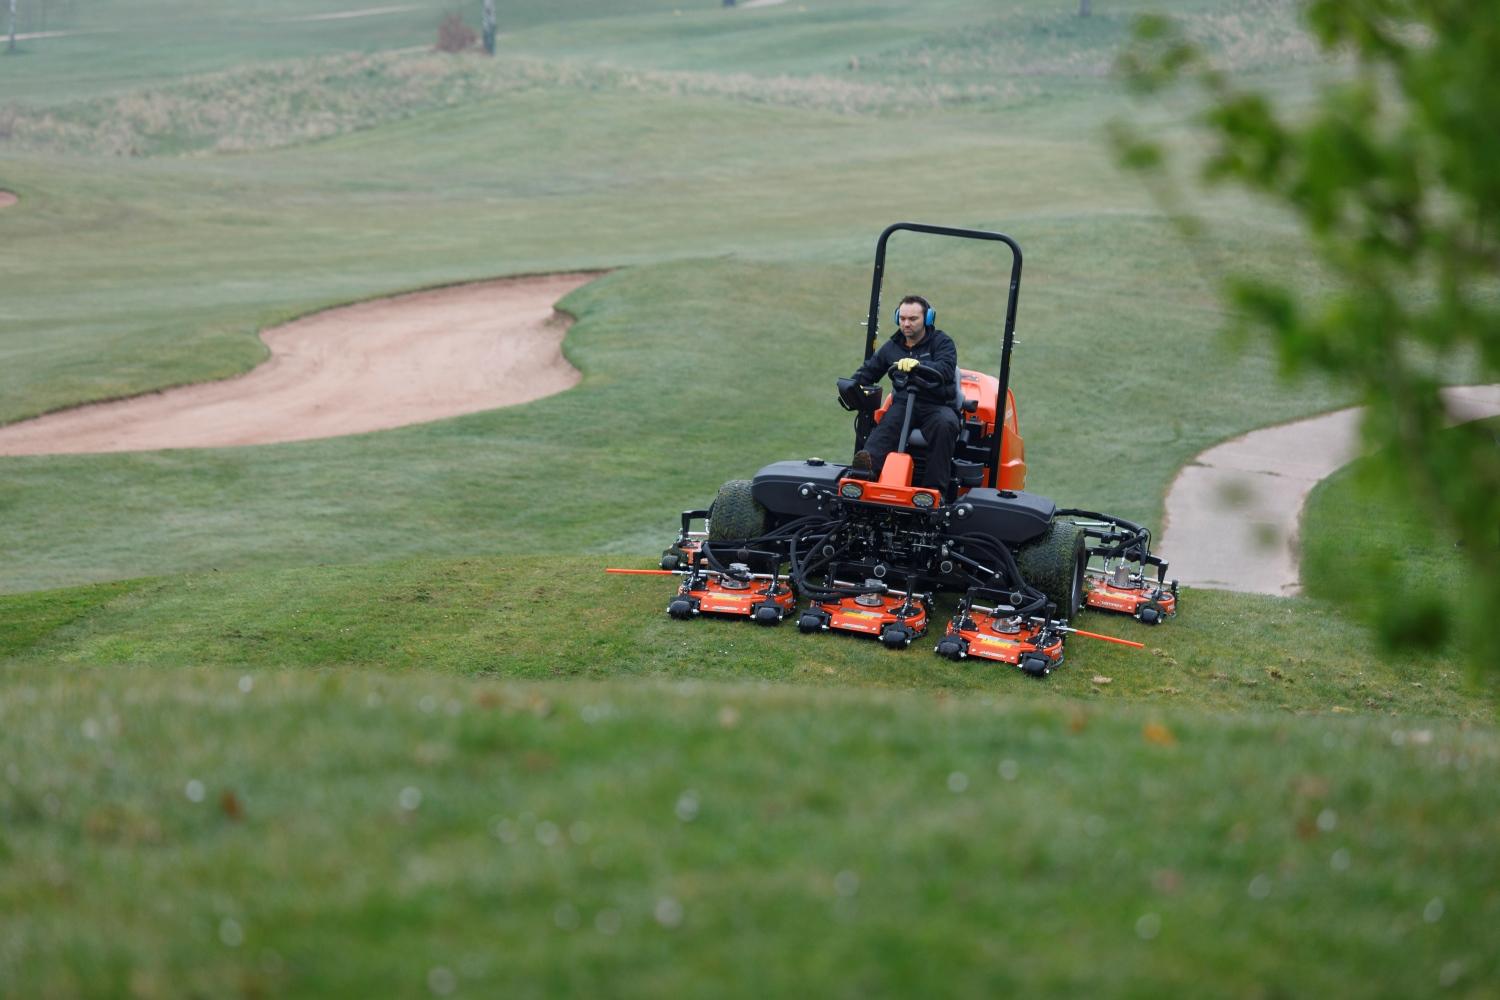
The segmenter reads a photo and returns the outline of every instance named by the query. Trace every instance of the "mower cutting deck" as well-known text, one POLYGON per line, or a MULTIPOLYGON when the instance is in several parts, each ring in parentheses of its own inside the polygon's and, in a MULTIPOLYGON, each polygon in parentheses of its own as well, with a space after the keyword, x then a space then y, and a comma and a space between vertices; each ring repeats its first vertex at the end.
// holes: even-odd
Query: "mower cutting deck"
POLYGON ((1086 607, 1132 615, 1144 624, 1155 625, 1176 614, 1178 582, 1165 580, 1168 563, 1150 552, 1150 532, 1145 527, 1117 517, 1079 510, 1067 510, 1060 513, 1075 517, 1088 538, 1096 542, 1088 548, 1090 564, 1086 569, 1085 602, 1086 607), (1146 575, 1147 566, 1154 567, 1156 580, 1152 582, 1146 575), (1095 559, 1103 561, 1101 566, 1092 564, 1095 559))
POLYGON ((973 603, 971 594, 962 599, 945 633, 934 649, 939 654, 955 660, 973 658, 996 661, 1017 666, 1031 676, 1044 676, 1063 662, 1064 633, 1046 619, 1026 618, 1018 614, 1014 606, 1006 605, 983 606, 973 603))
POLYGON ((887 589, 879 580, 869 580, 862 588, 850 583, 839 582, 837 586, 866 592, 813 600, 798 618, 798 629, 805 634, 825 630, 844 631, 877 636, 887 648, 904 648, 927 632, 931 596, 887 589))

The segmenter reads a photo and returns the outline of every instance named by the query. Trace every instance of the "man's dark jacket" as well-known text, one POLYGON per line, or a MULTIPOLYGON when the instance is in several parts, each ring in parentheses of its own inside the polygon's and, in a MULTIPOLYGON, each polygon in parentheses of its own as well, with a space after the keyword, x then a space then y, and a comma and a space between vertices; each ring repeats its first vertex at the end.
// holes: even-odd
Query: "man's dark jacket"
POLYGON ((934 390, 918 390, 912 385, 918 400, 951 405, 956 396, 957 358, 956 344, 940 329, 928 328, 923 339, 910 349, 906 347, 905 338, 898 329, 854 374, 853 379, 860 384, 875 385, 890 367, 902 358, 915 357, 923 365, 940 373, 943 381, 942 389, 934 390))

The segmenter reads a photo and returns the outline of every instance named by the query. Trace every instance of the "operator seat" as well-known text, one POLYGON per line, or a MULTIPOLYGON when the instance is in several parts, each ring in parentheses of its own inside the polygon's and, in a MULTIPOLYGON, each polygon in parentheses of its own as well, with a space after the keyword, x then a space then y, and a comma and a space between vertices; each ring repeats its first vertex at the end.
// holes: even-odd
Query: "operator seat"
MULTIPOLYGON (((950 502, 957 498, 959 489, 982 485, 986 466, 981 462, 976 462, 959 456, 974 449, 968 448, 973 437, 973 426, 978 422, 965 419, 966 415, 978 409, 978 401, 968 399, 962 391, 961 381, 956 378, 953 405, 960 419, 946 500, 950 502)), ((914 480, 919 481, 925 474, 926 455, 929 443, 919 428, 913 427, 908 436, 908 450, 914 461, 914 480)))

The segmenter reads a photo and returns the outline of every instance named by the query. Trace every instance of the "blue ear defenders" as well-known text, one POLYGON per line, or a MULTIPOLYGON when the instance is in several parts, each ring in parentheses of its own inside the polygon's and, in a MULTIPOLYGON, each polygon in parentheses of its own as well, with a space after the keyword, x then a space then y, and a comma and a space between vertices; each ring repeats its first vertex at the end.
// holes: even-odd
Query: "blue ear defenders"
MULTIPOLYGON (((925 326, 929 329, 935 327, 936 315, 936 310, 932 306, 927 305, 925 317, 925 326)), ((899 305, 893 312, 893 322, 899 327, 900 320, 899 309, 899 305)), ((925 305, 927 300, 921 300, 925 305)))

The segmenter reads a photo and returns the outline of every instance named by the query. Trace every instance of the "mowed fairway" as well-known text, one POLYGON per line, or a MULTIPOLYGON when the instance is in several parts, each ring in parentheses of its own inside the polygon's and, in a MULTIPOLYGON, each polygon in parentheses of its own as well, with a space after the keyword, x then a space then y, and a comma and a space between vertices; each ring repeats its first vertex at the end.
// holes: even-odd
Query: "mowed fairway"
MULTIPOLYGON (((26 8, 24 31, 66 31, 0 58, 0 186, 20 199, 0 212, 0 421, 245 372, 266 356, 257 330, 333 304, 506 275, 608 270, 560 303, 576 319, 563 344, 580 384, 530 404, 360 436, 247 448, 0 459, 0 993, 8 995, 1174 995, 1488 995, 1500 988, 1490 929, 1500 917, 1495 706, 1443 644, 1393 662, 1329 603, 1189 591, 1180 618, 1157 629, 1090 615, 1081 627, 1146 641, 1142 652, 1076 638, 1050 680, 834 637, 664 616, 669 580, 604 576, 605 565, 652 566, 684 509, 707 505, 719 483, 785 457, 846 455, 851 433, 831 386, 859 362, 874 237, 897 219, 1001 229, 1026 250, 1014 377, 1035 491, 1157 523, 1167 482, 1199 450, 1240 432, 1349 403, 1327 385, 1281 382, 1266 351, 1224 346, 1216 268, 1228 261, 1295 282, 1316 282, 1282 218, 1234 197, 1203 202, 1212 253, 1182 245, 1150 196, 1110 163, 1103 128, 1116 115, 1147 119, 1191 149, 1184 108, 1133 108, 1107 73, 1136 4, 1077 18, 1072 4, 831 0, 742 9, 639 0, 502 4, 498 58, 432 53, 443 5, 270 1, 229 15, 170 0, 26 8)), ((1006 259, 907 235, 894 241, 886 291, 928 293, 969 368, 997 369, 1006 259)), ((1317 66, 1288 6, 1174 3, 1227 64, 1295 102, 1317 66)), ((1332 492, 1312 524, 1324 552, 1384 516, 1332 492)), ((1419 545, 1451 591, 1438 539, 1419 545)))

